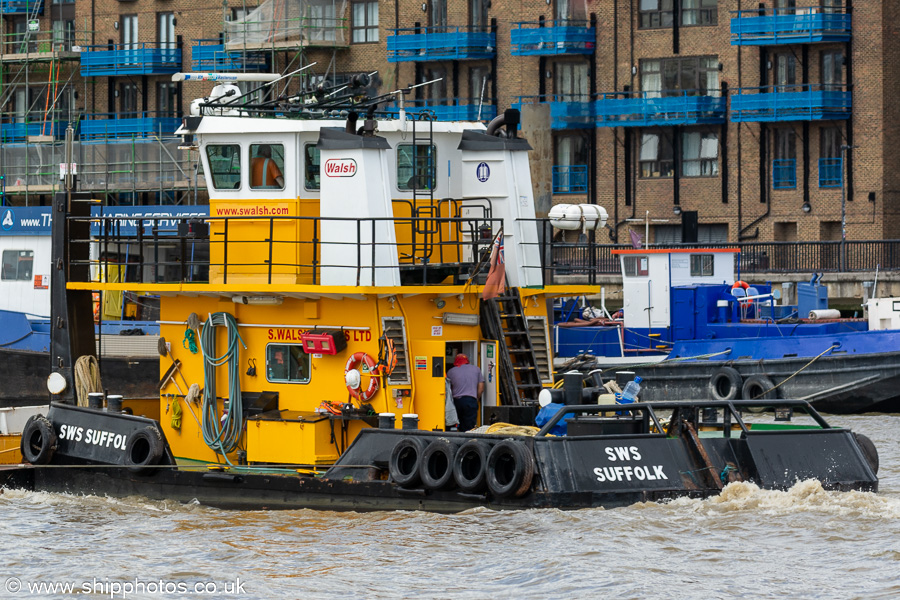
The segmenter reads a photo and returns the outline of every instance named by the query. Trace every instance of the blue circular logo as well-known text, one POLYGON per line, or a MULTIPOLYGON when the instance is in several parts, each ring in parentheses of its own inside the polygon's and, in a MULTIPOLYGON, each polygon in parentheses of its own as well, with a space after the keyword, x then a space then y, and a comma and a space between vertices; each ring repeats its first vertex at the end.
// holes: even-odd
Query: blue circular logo
POLYGON ((476 176, 479 181, 483 183, 489 179, 490 175, 490 169, 489 165, 485 162, 480 162, 476 169, 476 176))
POLYGON ((2 226, 2 230, 9 231, 13 228, 15 222, 14 219, 14 214, 13 209, 7 208, 3 215, 2 220, 0 222, 0 226, 2 226))

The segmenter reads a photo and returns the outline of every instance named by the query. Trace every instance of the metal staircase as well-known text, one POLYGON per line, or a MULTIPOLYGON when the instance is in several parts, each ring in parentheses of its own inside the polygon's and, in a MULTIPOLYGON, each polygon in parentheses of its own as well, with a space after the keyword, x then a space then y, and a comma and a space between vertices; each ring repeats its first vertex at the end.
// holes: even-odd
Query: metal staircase
POLYGON ((517 288, 508 288, 504 295, 481 302, 481 313, 482 331, 486 338, 499 340, 500 391, 502 404, 520 406, 536 403, 542 386, 536 358, 529 332, 529 326, 524 314, 520 295, 517 288))

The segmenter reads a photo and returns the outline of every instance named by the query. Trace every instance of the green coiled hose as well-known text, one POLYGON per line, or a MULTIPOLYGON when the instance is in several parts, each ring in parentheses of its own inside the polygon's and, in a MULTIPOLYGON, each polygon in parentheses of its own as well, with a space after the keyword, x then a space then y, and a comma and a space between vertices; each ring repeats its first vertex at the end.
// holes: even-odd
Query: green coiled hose
POLYGON ((246 349, 246 345, 239 334, 237 322, 233 315, 225 312, 211 313, 200 334, 201 349, 204 357, 204 376, 205 384, 202 403, 202 429, 204 441, 210 448, 224 456, 236 450, 240 442, 244 427, 244 418, 240 382, 240 349, 238 342, 246 349), (216 368, 228 364, 228 405, 223 417, 219 417, 219 401, 216 395, 216 368), (225 326, 227 335, 227 348, 222 356, 216 356, 216 330, 217 326, 225 326))

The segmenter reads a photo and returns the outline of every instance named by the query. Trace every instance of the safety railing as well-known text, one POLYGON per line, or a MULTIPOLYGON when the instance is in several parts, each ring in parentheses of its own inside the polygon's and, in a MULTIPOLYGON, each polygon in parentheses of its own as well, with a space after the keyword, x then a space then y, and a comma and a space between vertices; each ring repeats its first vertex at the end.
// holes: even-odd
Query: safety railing
POLYGON ((524 56, 533 55, 544 56, 578 54, 593 54, 596 47, 596 29, 592 27, 589 21, 562 20, 558 21, 522 22, 514 23, 511 32, 511 54, 524 56))
POLYGON ((588 169, 587 165, 560 165, 552 167, 552 190, 554 194, 578 194, 587 192, 588 180, 588 169))
MULTIPOLYGON (((497 116, 497 104, 495 99, 487 99, 483 101, 479 98, 446 98, 448 99, 404 100, 404 107, 408 115, 415 116, 430 117, 438 121, 489 121, 497 116)), ((380 110, 379 114, 396 118, 399 114, 399 107, 393 106, 380 110)))
POLYGON ((44 8, 43 0, 0 0, 0 14, 24 14, 28 15, 43 14, 44 8))
POLYGON ((260 52, 244 52, 236 49, 226 50, 223 42, 216 39, 199 39, 191 48, 191 61, 192 69, 199 71, 243 71, 252 72, 264 69, 266 65, 266 56, 260 52))
POLYGON ((119 113, 101 113, 87 114, 80 124, 80 135, 82 140, 101 140, 121 138, 144 137, 171 137, 181 123, 181 119, 169 113, 149 112, 119 113))
POLYGON ((83 49, 81 59, 81 76, 96 76, 145 75, 173 74, 182 70, 182 51, 180 47, 166 44, 134 43, 103 46, 89 46, 83 49))
POLYGON ((550 109, 551 129, 557 130, 568 129, 593 129, 595 125, 595 112, 594 103, 588 94, 560 94, 558 95, 526 96, 520 96, 517 102, 513 103, 511 107, 521 111, 524 104, 547 104, 550 109))
POLYGON ((720 90, 675 90, 647 91, 635 93, 616 92, 600 94, 595 104, 596 125, 602 127, 630 126, 641 127, 656 125, 684 125, 724 123, 726 118, 726 98, 719 96, 720 90))
POLYGON ((828 119, 837 120, 850 118, 852 111, 852 93, 839 84, 791 84, 737 89, 731 99, 731 110, 730 119, 734 122, 757 122, 802 121, 828 119))
POLYGON ((842 158, 820 158, 818 163, 819 179, 819 188, 840 188, 842 185, 842 179, 843 163, 842 158))
POLYGON ((0 52, 6 61, 15 60, 15 55, 27 55, 29 59, 40 58, 32 55, 55 54, 54 58, 78 59, 81 48, 90 42, 90 32, 80 31, 51 31, 45 30, 41 31, 7 33, 0 35, 0 52))
POLYGON ((796 159, 775 159, 773 162, 772 179, 773 183, 773 189, 795 189, 797 181, 796 172, 796 159))

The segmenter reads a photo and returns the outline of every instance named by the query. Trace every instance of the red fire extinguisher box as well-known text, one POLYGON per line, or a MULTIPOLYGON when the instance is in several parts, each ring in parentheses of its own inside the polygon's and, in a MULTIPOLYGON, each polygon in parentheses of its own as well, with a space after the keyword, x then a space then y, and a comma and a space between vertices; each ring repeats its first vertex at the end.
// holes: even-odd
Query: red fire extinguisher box
POLYGON ((301 333, 301 339, 305 352, 311 354, 325 354, 334 355, 339 353, 346 349, 346 340, 342 330, 326 330, 318 331, 314 330, 301 333))

